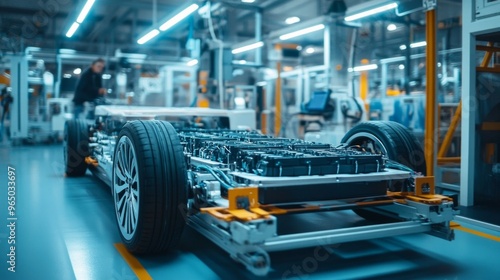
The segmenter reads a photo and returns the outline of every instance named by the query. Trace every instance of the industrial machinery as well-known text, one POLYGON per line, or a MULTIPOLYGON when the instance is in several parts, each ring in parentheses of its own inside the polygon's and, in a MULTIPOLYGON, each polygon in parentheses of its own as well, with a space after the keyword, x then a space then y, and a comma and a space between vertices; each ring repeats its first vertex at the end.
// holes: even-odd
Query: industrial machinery
POLYGON ((449 224, 455 213, 453 199, 434 194, 433 178, 421 176, 426 164, 415 154, 421 151, 408 131, 393 123, 361 123, 346 135, 346 145, 338 146, 268 136, 255 132, 255 113, 251 110, 232 111, 195 108, 176 108, 97 106, 95 124, 89 125, 81 120, 71 120, 66 123, 64 156, 67 176, 81 176, 89 169, 111 187, 115 208, 117 225, 123 242, 130 252, 139 254, 163 252, 176 246, 186 223, 229 253, 231 257, 256 275, 267 275, 271 266, 269 252, 415 233, 428 233, 450 241, 455 237, 449 224), (315 231, 305 228, 303 232, 287 234, 280 232, 278 225, 281 217, 286 215, 341 210, 353 210, 359 215, 375 223, 371 225, 315 231))
POLYGON ((10 112, 10 135, 15 144, 21 141, 35 142, 54 141, 61 140, 65 121, 70 115, 72 111, 72 100, 65 98, 53 98, 54 78, 50 72, 46 71, 43 60, 37 60, 35 66, 32 59, 25 55, 13 55, 9 57, 11 66, 10 73, 13 102, 10 112))
POLYGON ((321 99, 322 95, 327 94, 327 92, 318 91, 313 93, 311 100, 305 104, 303 112, 298 115, 298 118, 301 122, 299 128, 305 127, 298 134, 303 135, 305 140, 326 143, 334 145, 339 145, 344 135, 355 125, 361 121, 367 120, 367 112, 363 102, 360 98, 350 96, 344 93, 337 93, 329 94, 327 100, 321 99), (308 125, 315 122, 320 123, 317 130, 311 129, 308 125), (310 110, 312 105, 315 110, 310 110))

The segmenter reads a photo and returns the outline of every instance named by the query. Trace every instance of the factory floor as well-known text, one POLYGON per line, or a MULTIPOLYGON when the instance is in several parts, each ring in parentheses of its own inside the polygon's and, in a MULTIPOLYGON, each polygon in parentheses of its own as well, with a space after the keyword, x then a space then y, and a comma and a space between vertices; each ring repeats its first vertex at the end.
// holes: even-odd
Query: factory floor
MULTIPOLYGON (((0 219, 2 223, 0 234, 0 279, 138 279, 151 279, 231 279, 264 279, 253 276, 242 266, 234 262, 225 252, 190 228, 186 228, 178 250, 162 255, 142 257, 134 257, 123 251, 115 220, 110 189, 88 174, 82 178, 63 178, 62 147, 58 145, 46 146, 18 146, 0 145, 0 219), (7 272, 6 256, 8 252, 6 224, 7 220, 7 192, 6 187, 7 163, 16 169, 16 272, 7 272)), ((421 234, 343 244, 327 247, 310 248, 270 254, 273 269, 266 279, 482 279, 499 279, 500 232, 461 222, 456 227, 456 241, 449 242, 425 234, 421 234)), ((352 213, 321 213, 314 216, 301 216, 289 217, 289 225, 324 226, 342 216, 341 222, 361 224, 365 222, 352 213)))

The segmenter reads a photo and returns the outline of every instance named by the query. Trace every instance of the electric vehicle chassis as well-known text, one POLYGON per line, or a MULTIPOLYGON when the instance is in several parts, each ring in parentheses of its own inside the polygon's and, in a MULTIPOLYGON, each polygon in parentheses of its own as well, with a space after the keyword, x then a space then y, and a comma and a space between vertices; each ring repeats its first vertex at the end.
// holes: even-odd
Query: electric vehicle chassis
POLYGON ((390 122, 363 122, 347 133, 341 146, 335 147, 330 145, 266 136, 252 130, 255 126, 255 114, 252 110, 234 111, 186 108, 120 107, 98 106, 96 110, 96 120, 90 124, 81 120, 69 120, 65 126, 64 156, 67 176, 83 176, 87 169, 111 187, 115 208, 117 225, 123 242, 130 252, 140 254, 162 252, 174 248, 179 242, 186 223, 229 253, 231 257, 256 275, 267 275, 271 266, 269 252, 416 233, 428 233, 450 241, 455 237, 449 223, 457 212, 452 198, 434 194, 434 178, 420 175, 426 170, 422 150, 412 135, 401 125, 390 122), (278 234, 278 217, 283 215, 342 210, 352 210, 358 215, 375 223, 370 225, 286 234, 278 234))

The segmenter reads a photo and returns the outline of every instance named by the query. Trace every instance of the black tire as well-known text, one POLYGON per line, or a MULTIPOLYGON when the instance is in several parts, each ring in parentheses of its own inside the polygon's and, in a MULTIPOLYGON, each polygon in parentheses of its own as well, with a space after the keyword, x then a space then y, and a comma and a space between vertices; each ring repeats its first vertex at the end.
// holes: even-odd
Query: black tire
POLYGON ((176 131, 169 122, 155 121, 135 121, 129 122, 122 128, 117 141, 113 163, 113 175, 112 184, 117 224, 124 244, 130 252, 138 254, 147 254, 163 252, 173 248, 177 245, 181 237, 185 223, 185 213, 181 212, 187 204, 187 169, 182 147, 176 131), (124 172, 120 171, 124 168, 122 162, 133 162, 128 160, 121 160, 122 151, 126 151, 127 145, 131 147, 135 158, 135 172, 133 163, 129 164, 132 178, 126 182, 122 180, 124 172), (127 227, 124 222, 128 217, 122 213, 127 205, 139 202, 135 206, 138 210, 134 229, 134 222, 133 217, 129 220, 131 227, 127 227), (125 201, 129 197, 123 198, 128 191, 135 198, 125 201), (128 190, 119 191, 120 186, 129 185, 128 190), (122 197, 126 204, 120 204, 122 197))
MULTIPOLYGON (((350 146, 355 145, 365 146, 367 142, 372 141, 376 143, 377 141, 383 146, 371 152, 380 152, 386 155, 390 159, 400 163, 409 167, 415 171, 425 174, 426 170, 426 165, 424 152, 420 143, 410 131, 405 127, 397 122, 385 121, 372 121, 361 123, 354 127, 343 137, 342 142, 350 146)), ((395 220, 384 215, 365 209, 355 209, 354 212, 361 217, 369 221, 386 222, 395 220)), ((390 186, 390 191, 401 191, 401 184, 394 184, 390 186)))
POLYGON ((64 152, 65 174, 69 177, 77 177, 84 176, 88 167, 85 159, 89 154, 89 145, 88 126, 83 120, 73 120, 65 121, 64 140, 63 145, 64 149, 63 154, 64 152))
POLYGON ((390 121, 371 121, 361 123, 352 128, 343 138, 341 142, 350 146, 355 145, 361 145, 361 146, 369 140, 378 140, 384 147, 384 151, 379 151, 385 153, 388 158, 407 166, 417 172, 426 173, 426 165, 424 152, 420 143, 408 129, 399 123, 390 121))

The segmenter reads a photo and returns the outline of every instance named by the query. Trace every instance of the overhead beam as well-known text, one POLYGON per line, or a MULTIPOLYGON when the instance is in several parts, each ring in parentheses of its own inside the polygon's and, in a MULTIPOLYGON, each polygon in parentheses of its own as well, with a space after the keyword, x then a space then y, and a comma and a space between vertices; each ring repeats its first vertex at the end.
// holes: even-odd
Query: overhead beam
MULTIPOLYGON (((0 10, 0 16, 1 14, 3 19, 5 17, 3 16, 21 15, 25 15, 29 17, 28 19, 30 19, 42 10, 38 9, 32 9, 13 7, 2 7, 0 10)), ((55 17, 60 18, 67 17, 69 13, 63 12, 58 12, 57 14, 52 17, 55 17)))
MULTIPOLYGON (((288 3, 290 1, 274 0, 268 0, 268 1, 259 6, 262 10, 264 13, 279 6, 283 5, 288 3)), ((241 12, 238 16, 239 19, 243 19, 249 17, 249 16, 253 16, 254 12, 246 10, 246 11, 241 12)))
POLYGON ((89 41, 93 41, 101 35, 104 30, 115 30, 116 26, 120 24, 131 14, 133 10, 132 8, 128 8, 119 15, 113 16, 116 14, 110 14, 106 17, 100 22, 98 24, 96 27, 89 36, 89 41), (113 28, 109 28, 112 23, 113 28))
MULTIPOLYGON (((147 2, 143 2, 135 0, 100 0, 97 2, 101 5, 106 6, 112 6, 116 7, 116 6, 133 8, 136 9, 148 10, 148 11, 152 10, 152 3, 151 1, 147 2)), ((179 5, 175 5, 162 3, 157 3, 157 9, 160 11, 165 11, 165 12, 169 11, 173 9, 179 8, 179 5)))

